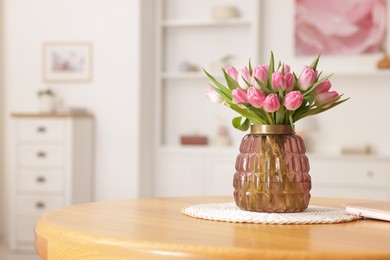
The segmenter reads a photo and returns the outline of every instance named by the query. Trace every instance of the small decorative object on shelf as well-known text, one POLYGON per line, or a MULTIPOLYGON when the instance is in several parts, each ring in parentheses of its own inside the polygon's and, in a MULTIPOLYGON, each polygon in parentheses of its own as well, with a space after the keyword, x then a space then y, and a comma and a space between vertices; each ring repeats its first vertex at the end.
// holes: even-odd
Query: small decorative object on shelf
POLYGON ((217 5, 219 6, 214 6, 212 9, 212 15, 214 19, 228 19, 237 18, 240 16, 239 11, 236 6, 232 5, 217 5))
POLYGON ((40 112, 45 113, 53 113, 55 110, 55 95, 54 91, 50 88, 46 88, 48 89, 39 90, 37 93, 39 101, 39 108, 40 112))
POLYGON ((385 53, 384 57, 378 61, 377 66, 378 69, 390 69, 390 57, 385 53))
POLYGON ((180 137, 181 141, 181 144, 184 145, 207 145, 208 143, 208 139, 206 136, 194 135, 184 135, 180 137))
POLYGON ((226 55, 224 56, 213 62, 212 62, 210 67, 212 70, 213 71, 219 71, 221 67, 225 67, 224 68, 231 66, 232 60, 235 57, 232 55, 226 55))
POLYGON ((228 130, 226 126, 222 125, 221 124, 218 128, 217 135, 215 136, 214 143, 215 146, 219 146, 221 147, 226 146, 230 146, 232 141, 228 130))
POLYGON ((200 71, 199 67, 197 65, 190 63, 186 61, 184 61, 180 63, 179 67, 179 71, 182 72, 193 72, 200 71))
POLYGON ((240 147, 240 153, 236 160, 236 171, 233 182, 235 201, 238 207, 244 210, 263 212, 299 212, 305 210, 308 206, 310 198, 311 180, 309 173, 309 161, 305 154, 306 149, 302 138, 295 134, 294 127, 295 122, 308 116, 319 114, 344 102, 349 99, 341 99, 342 95, 330 90, 332 85, 329 79, 331 75, 321 77, 322 72, 316 71, 320 56, 316 57, 310 66, 306 66, 298 77, 287 64, 279 62, 275 69, 274 56, 272 52, 269 65, 260 65, 253 67, 251 63, 239 71, 232 66, 222 70, 226 81, 226 86, 218 81, 206 71, 205 72, 212 83, 206 90, 206 94, 212 102, 224 104, 241 115, 232 120, 233 126, 239 130, 246 131, 251 127, 251 133, 246 135, 242 140, 240 147))
POLYGON ((367 144, 345 144, 341 146, 341 154, 350 155, 368 155, 372 153, 372 149, 371 145, 367 144))

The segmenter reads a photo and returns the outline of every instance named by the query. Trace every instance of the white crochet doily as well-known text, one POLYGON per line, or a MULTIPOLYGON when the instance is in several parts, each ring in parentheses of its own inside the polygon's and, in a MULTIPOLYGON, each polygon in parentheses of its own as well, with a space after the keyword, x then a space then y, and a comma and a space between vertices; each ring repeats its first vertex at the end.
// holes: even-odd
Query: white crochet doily
POLYGON ((266 213, 246 211, 240 209, 233 203, 212 203, 210 204, 201 204, 191 205, 182 209, 182 213, 192 217, 210 220, 230 222, 247 223, 276 224, 315 224, 324 223, 328 224, 333 223, 349 222, 360 218, 358 216, 347 214, 343 209, 328 207, 310 205, 304 212, 294 213, 266 213))

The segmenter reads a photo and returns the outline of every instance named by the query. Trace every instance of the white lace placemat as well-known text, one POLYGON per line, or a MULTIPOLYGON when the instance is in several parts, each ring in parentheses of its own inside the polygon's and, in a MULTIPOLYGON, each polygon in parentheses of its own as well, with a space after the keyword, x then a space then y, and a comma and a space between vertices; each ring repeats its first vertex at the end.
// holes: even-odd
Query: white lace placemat
POLYGON ((201 204, 191 205, 182 209, 182 213, 192 217, 210 220, 230 222, 245 223, 276 224, 316 224, 323 223, 327 224, 334 223, 349 222, 360 218, 358 216, 347 214, 343 209, 328 207, 310 205, 304 212, 294 213, 268 213, 245 211, 240 209, 233 203, 211 203, 209 204, 201 204))

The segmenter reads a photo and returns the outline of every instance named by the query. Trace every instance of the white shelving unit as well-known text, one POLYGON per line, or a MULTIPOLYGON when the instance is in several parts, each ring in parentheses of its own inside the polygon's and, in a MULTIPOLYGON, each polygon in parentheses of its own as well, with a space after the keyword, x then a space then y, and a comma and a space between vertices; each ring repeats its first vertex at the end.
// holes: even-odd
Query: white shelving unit
POLYGON ((157 129, 156 133, 157 147, 175 146, 180 151, 179 139, 181 134, 190 134, 196 132, 212 137, 216 132, 217 125, 222 122, 230 127, 231 115, 223 107, 211 104, 203 94, 208 82, 202 68, 206 69, 222 81, 223 76, 219 66, 213 66, 219 59, 225 56, 233 56, 231 64, 239 67, 246 66, 250 57, 253 61, 259 60, 260 1, 252 0, 244 0, 238 5, 236 1, 206 0, 197 1, 193 0, 157 0, 156 48, 157 60, 156 101, 157 129), (238 9, 240 16, 236 18, 217 20, 212 17, 213 8, 220 5, 233 5, 238 9), (180 65, 185 62, 198 66, 198 71, 180 71, 180 65))
POLYGON ((170 28, 177 27, 216 27, 237 26, 249 26, 251 25, 251 21, 246 19, 242 19, 234 18, 236 19, 222 20, 166 20, 161 22, 162 27, 170 28))
MULTIPOLYGON (((226 55, 234 56, 231 64, 239 68, 245 66, 251 57, 253 64, 267 60, 269 46, 283 57, 289 57, 290 50, 285 48, 293 45, 273 38, 278 35, 261 39, 262 34, 268 34, 269 26, 260 31, 261 20, 273 25, 277 24, 273 19, 279 20, 280 16, 269 15, 270 7, 277 8, 278 3, 248 0, 238 2, 233 0, 157 0, 156 47, 156 100, 155 155, 156 161, 154 175, 154 195, 161 196, 231 195, 233 191, 232 182, 235 161, 241 139, 245 134, 231 128, 231 119, 237 115, 222 105, 213 104, 203 95, 208 81, 201 69, 205 69, 223 82, 223 75, 219 68, 212 66, 215 61, 226 55), (240 10, 240 18, 221 20, 212 19, 212 7, 223 4, 234 5, 240 10), (227 126, 233 139, 233 144, 229 147, 217 147, 212 145, 213 138, 220 124, 227 126), (196 133, 208 136, 211 144, 207 146, 180 146, 180 135, 196 133), (200 67, 198 71, 183 71, 179 69, 183 61, 200 67), (267 13, 262 12, 262 8, 267 9, 267 13)), ((310 163, 313 188, 311 196, 341 197, 390 200, 390 159, 386 156, 348 156, 337 154, 315 154, 308 154, 310 163)), ((388 71, 376 71, 375 76, 388 77, 388 71)), ((287 8, 285 16, 292 17, 291 8, 287 8)), ((350 76, 342 71, 336 77, 350 76)), ((286 26, 283 22, 278 26, 286 26)), ((292 35, 289 30, 287 35, 292 35)))
POLYGON ((260 59, 259 55, 260 47, 260 25, 261 1, 251 0, 236 1, 230 0, 157 0, 156 48, 157 57, 156 80, 156 153, 157 165, 155 169, 155 196, 205 195, 221 195, 232 194, 232 180, 234 172, 234 162, 240 140, 245 133, 236 133, 232 147, 216 147, 212 145, 214 135, 216 135, 218 126, 222 124, 231 129, 231 120, 235 114, 221 105, 212 104, 204 95, 204 91, 208 83, 207 76, 202 72, 203 67, 217 78, 223 81, 223 76, 220 66, 213 65, 221 58, 229 55, 233 57, 230 64, 239 67, 247 66, 250 57, 254 63, 260 59), (195 133, 208 136, 210 145, 198 147, 180 145, 180 135, 195 133), (212 14, 213 8, 220 5, 233 5, 239 10, 239 17, 228 19, 213 19, 212 14), (179 68, 185 62, 198 66, 198 71, 183 71, 179 68), (222 186, 217 180, 222 178, 226 186, 222 186))

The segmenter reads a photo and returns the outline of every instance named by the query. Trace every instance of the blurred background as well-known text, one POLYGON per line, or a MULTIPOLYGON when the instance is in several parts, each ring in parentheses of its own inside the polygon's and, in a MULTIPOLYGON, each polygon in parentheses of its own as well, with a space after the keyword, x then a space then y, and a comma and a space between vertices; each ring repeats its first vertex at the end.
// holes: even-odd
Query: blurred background
POLYGON ((233 0, 86 0, 82 1, 70 0, 1 0, 1 5, 0 124, 0 141, 2 149, 0 158, 1 210, 0 231, 2 241, 9 241, 16 224, 8 225, 17 213, 18 156, 15 148, 18 138, 15 128, 16 117, 10 114, 55 114, 87 114, 93 117, 91 156, 85 162, 91 166, 91 200, 129 199, 138 197, 169 196, 231 195, 234 164, 241 138, 246 134, 233 128, 230 123, 235 114, 222 105, 213 104, 203 94, 208 83, 203 68, 222 80, 221 67, 234 66, 241 68, 248 64, 249 59, 255 64, 267 64, 271 50, 275 53, 275 59, 287 63, 298 75, 305 64, 309 65, 318 53, 322 53, 318 68, 325 75, 334 73, 331 79, 333 89, 351 98, 346 103, 313 118, 304 119, 295 126, 304 139, 307 147, 313 181, 312 196, 342 197, 390 200, 390 146, 387 104, 390 93, 390 68, 387 53, 389 42, 389 6, 387 0, 369 1, 326 1, 327 6, 316 0, 243 0, 238 2, 233 0), (54 93, 48 110, 42 107, 41 91, 50 90, 54 93), (63 67, 50 66, 56 62, 63 67))

